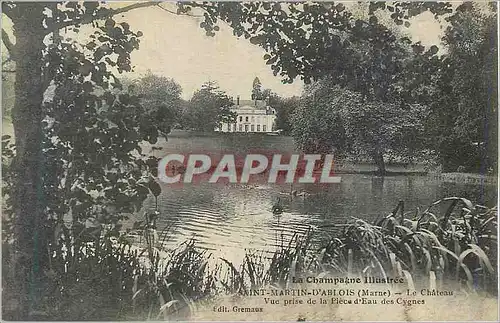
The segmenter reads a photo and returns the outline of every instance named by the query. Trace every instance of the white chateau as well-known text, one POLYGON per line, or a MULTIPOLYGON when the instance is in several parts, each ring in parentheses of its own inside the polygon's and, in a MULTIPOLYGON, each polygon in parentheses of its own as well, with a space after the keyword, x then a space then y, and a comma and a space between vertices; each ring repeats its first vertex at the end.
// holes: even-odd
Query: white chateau
POLYGON ((239 95, 234 103, 235 103, 230 109, 237 114, 236 123, 226 123, 215 129, 215 131, 222 132, 259 132, 268 133, 273 131, 276 118, 276 110, 267 105, 266 100, 240 100, 239 95))

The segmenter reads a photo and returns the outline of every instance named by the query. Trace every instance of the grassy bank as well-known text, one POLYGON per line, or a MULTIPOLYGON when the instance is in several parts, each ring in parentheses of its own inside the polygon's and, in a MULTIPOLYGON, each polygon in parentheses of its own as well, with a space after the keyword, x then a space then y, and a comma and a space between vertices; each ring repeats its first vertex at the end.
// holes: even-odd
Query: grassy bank
MULTIPOLYGON (((402 202, 388 215, 383 215, 372 223, 354 218, 340 228, 332 226, 330 242, 319 246, 311 242, 315 232, 311 230, 303 235, 296 235, 289 243, 281 245, 271 257, 247 253, 239 266, 222 258, 214 259, 205 251, 198 250, 192 242, 184 243, 174 250, 162 248, 162 241, 168 238, 168 229, 158 233, 149 222, 139 223, 133 231, 143 239, 144 244, 134 245, 127 242, 124 234, 116 237, 113 231, 102 231, 99 235, 85 234, 73 235, 68 229, 61 227, 58 237, 51 246, 49 266, 43 283, 46 296, 33 310, 33 316, 39 320, 79 320, 184 319, 193 317, 197 304, 205 304, 223 295, 248 295, 252 289, 264 287, 281 288, 296 287, 292 277, 353 277, 404 278, 404 287, 413 290, 424 288, 460 290, 464 293, 497 296, 497 210, 475 205, 469 200, 452 197, 437 201, 425 210, 405 212, 402 202)), ((15 304, 8 304, 9 294, 15 292, 15 286, 9 285, 9 245, 4 242, 3 255, 4 318, 8 318, 9 311, 16 311, 15 304)))
POLYGON ((468 173, 442 173, 438 174, 435 174, 432 176, 444 182, 463 183, 472 184, 485 185, 483 184, 492 185, 496 185, 498 181, 498 177, 493 175, 488 175, 468 173))
MULTIPOLYGON (((289 136, 272 136, 262 133, 207 133, 193 132, 182 130, 173 130, 168 136, 168 140, 162 138, 154 145, 145 144, 144 149, 145 152, 149 151, 151 155, 160 156, 173 152, 180 153, 194 153, 192 152, 217 154, 222 152, 229 153, 233 153, 237 152, 247 154, 250 152, 257 153, 279 153, 287 155, 292 154, 298 154, 302 152, 296 147, 293 137, 289 136), (162 147, 162 150, 152 150, 151 146, 162 147)), ((334 165, 334 172, 354 174, 360 173, 369 175, 377 173, 377 167, 371 159, 355 159, 349 158, 334 165)), ((421 162, 411 163, 400 162, 387 160, 386 165, 388 175, 422 175, 427 173, 428 167, 421 162)))

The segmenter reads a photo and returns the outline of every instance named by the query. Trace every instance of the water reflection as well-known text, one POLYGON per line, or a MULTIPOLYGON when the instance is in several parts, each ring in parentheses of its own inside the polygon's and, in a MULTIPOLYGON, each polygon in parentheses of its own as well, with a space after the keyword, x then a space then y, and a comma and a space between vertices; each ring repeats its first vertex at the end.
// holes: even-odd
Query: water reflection
MULTIPOLYGON (((311 227, 318 232, 317 239, 321 240, 328 237, 331 230, 351 217, 374 220, 377 216, 390 213, 400 200, 405 201, 405 210, 414 210, 417 206, 426 207, 434 201, 445 196, 460 196, 475 200, 483 198, 486 205, 493 206, 496 202, 496 186, 479 187, 471 185, 444 183, 425 177, 376 177, 360 175, 343 175, 341 184, 317 185, 298 185, 294 188, 311 194, 305 197, 293 197, 290 193, 290 185, 256 185, 252 186, 203 184, 182 186, 174 188, 164 185, 158 200, 158 206, 161 214, 158 223, 159 229, 171 227, 169 244, 174 245, 193 237, 198 246, 212 250, 214 254, 232 261, 240 261, 245 250, 273 251, 276 246, 288 243, 294 232, 304 233, 311 227), (284 211, 279 215, 273 214, 272 208, 279 197, 284 211)), ((154 200, 148 200, 144 209, 154 209, 155 205, 154 200)))
POLYGON ((372 194, 374 197, 381 196, 383 191, 385 177, 381 177, 374 176, 371 180, 371 188, 372 194))

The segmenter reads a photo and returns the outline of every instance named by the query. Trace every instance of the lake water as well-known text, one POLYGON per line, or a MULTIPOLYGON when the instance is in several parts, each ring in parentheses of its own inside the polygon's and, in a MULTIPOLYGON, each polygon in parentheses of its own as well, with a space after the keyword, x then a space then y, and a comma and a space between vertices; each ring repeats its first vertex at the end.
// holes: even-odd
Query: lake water
MULTIPOLYGON (((425 208, 434 201, 447 196, 456 196, 465 197, 488 206, 495 206, 497 201, 496 186, 486 186, 446 183, 427 176, 392 176, 380 177, 356 174, 342 174, 342 182, 337 184, 294 184, 293 189, 303 190, 311 194, 305 197, 290 197, 289 193, 291 188, 289 184, 228 185, 203 183, 182 185, 174 187, 162 183, 162 193, 158 198, 158 209, 161 213, 158 223, 159 229, 169 228, 169 245, 176 245, 190 238, 194 239, 199 247, 211 250, 215 256, 237 262, 241 260, 246 249, 261 252, 270 252, 283 243, 287 243, 295 232, 302 233, 311 228, 317 232, 317 240, 325 239, 342 224, 352 217, 373 221, 377 216, 389 214, 401 199, 405 202, 405 210, 414 210, 418 207, 425 208), (279 199, 285 209, 279 217, 272 213, 272 207, 279 199)), ((293 142, 289 137, 260 136, 256 141, 254 138, 222 136, 207 136, 201 137, 180 135, 169 137, 169 142, 159 143, 165 150, 154 153, 158 156, 162 156, 168 152, 196 152, 202 149, 240 149, 261 148, 278 149, 289 152, 294 151, 293 142)), ((153 210, 155 206, 154 198, 145 202, 145 209, 153 210)))

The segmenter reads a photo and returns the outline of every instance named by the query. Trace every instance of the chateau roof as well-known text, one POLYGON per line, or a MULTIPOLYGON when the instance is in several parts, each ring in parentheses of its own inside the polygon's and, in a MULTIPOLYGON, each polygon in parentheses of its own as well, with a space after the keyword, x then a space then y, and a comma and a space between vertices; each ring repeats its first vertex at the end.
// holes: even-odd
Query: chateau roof
POLYGON ((267 104, 265 100, 239 100, 239 105, 236 104, 236 99, 234 102, 234 106, 231 108, 239 108, 237 109, 244 108, 261 109, 265 109, 267 106, 267 104))

